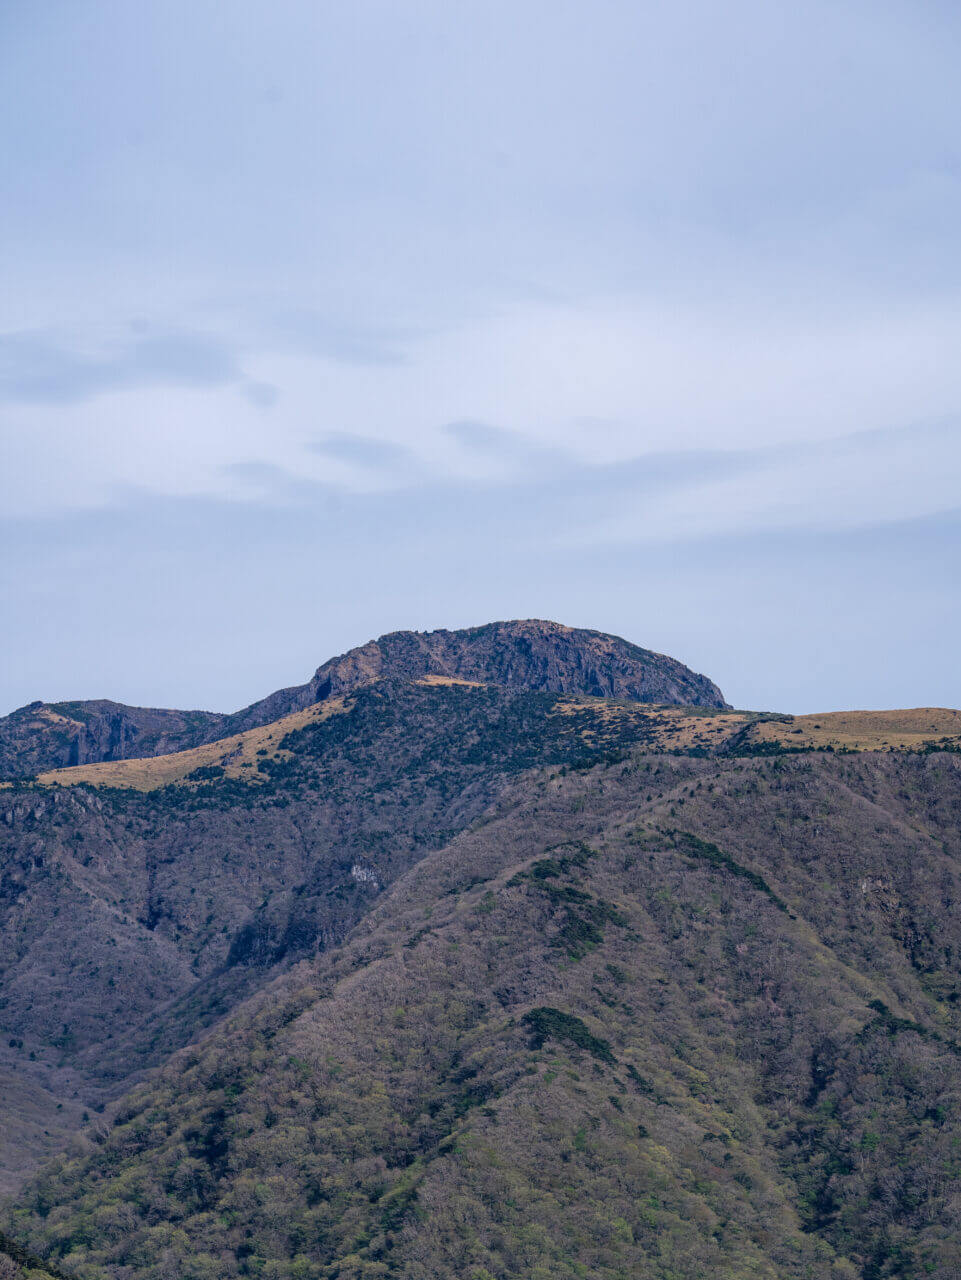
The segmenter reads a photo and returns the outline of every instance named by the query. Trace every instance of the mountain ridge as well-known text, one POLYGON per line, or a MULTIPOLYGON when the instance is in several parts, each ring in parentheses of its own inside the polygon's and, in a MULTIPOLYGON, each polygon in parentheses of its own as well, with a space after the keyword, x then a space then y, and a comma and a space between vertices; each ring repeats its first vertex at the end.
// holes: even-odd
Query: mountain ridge
POLYGON ((100 762, 165 755, 195 747, 274 721, 331 697, 341 696, 382 678, 436 675, 473 679, 528 690, 628 698, 635 701, 724 708, 727 704, 716 684, 670 657, 647 650, 613 635, 532 619, 487 624, 458 631, 393 631, 324 662, 306 684, 280 689, 234 713, 134 707, 104 699, 53 703, 33 702, 0 719, 0 778, 22 777, 53 769, 100 762))

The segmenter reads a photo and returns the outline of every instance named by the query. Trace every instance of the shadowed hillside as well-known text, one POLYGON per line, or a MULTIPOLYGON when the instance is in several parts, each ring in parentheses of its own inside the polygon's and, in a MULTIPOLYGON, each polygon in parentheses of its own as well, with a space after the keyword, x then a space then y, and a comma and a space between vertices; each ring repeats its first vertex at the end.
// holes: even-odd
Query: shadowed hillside
MULTIPOLYGON (((79 767, 51 775, 49 785, 19 785, 0 791, 0 1077, 17 1083, 7 1093, 11 1119, 0 1128, 0 1175, 12 1186, 30 1164, 62 1141, 63 1121, 101 1104, 130 1076, 182 1044, 262 982, 271 967, 340 941, 379 893, 418 858, 476 819, 518 773, 549 762, 584 767, 647 742, 692 740, 714 717, 500 688, 431 677, 419 682, 378 681, 349 698, 329 700, 264 728, 181 754, 79 767)), ((719 721, 741 729, 746 718, 717 712, 719 721)))

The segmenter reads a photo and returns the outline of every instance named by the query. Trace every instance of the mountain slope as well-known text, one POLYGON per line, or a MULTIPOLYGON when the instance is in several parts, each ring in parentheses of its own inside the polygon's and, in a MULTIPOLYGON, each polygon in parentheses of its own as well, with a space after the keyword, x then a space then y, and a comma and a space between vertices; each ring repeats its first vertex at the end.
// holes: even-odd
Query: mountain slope
POLYGON ((955 1277, 961 1264, 955 1183, 961 1134, 961 1019, 956 958, 961 941, 961 758, 893 753, 856 756, 801 755, 721 760, 639 755, 582 772, 551 769, 520 775, 485 819, 405 872, 343 947, 299 964, 139 1090, 30 1190, 17 1217, 17 1235, 76 1275, 159 1277, 487 1277, 801 1278, 955 1277))
POLYGON ((617 637, 536 620, 494 623, 462 631, 393 632, 322 665, 307 684, 281 690, 235 714, 134 708, 106 701, 47 704, 33 703, 0 720, 0 777, 27 777, 43 771, 81 764, 156 756, 184 750, 272 722, 331 697, 343 696, 379 679, 447 676, 534 691, 573 693, 646 702, 723 708, 726 704, 718 687, 674 659, 642 649, 617 637))
MULTIPOLYGON (((14 1188, 38 1161, 59 1148, 87 1110, 102 1106, 142 1070, 158 1063, 299 957, 338 943, 400 873, 473 821, 524 771, 552 764, 581 768, 638 751, 697 757, 808 751, 813 727, 795 735, 801 720, 708 709, 702 711, 512 690, 430 675, 416 681, 381 680, 344 699, 333 697, 275 723, 179 754, 89 765, 43 775, 49 785, 0 789, 0 1187, 14 1188)), ((927 752, 954 722, 948 713, 906 713, 913 740, 927 752)), ((901 720, 858 713, 858 743, 885 744, 901 720)), ((820 717, 817 732, 833 735, 832 717, 820 717)))
POLYGON ((62 1273, 52 1272, 45 1267, 38 1258, 24 1250, 0 1231, 0 1280, 62 1280, 62 1273))
POLYGON ((0 1077, 17 1084, 0 1099, 0 1184, 14 1185, 33 1160, 49 1153, 68 1123, 113 1096, 129 1077, 177 1048, 268 978, 273 968, 340 941, 382 890, 420 858, 476 819, 520 772, 546 763, 583 765, 647 742, 701 741, 707 726, 744 727, 746 717, 726 712, 688 713, 427 678, 422 681, 381 680, 346 699, 332 698, 269 726, 179 755, 76 767, 50 776, 51 786, 22 785, 0 790, 0 1077))
MULTIPOLYGON (((683 668, 604 635, 520 622, 460 633, 394 634, 323 666, 309 685, 275 695, 241 718, 153 721, 154 731, 211 740, 137 759, 91 761, 0 789, 0 1185, 13 1192, 41 1159, 56 1158, 24 1188, 0 1225, 0 1275, 37 1266, 82 1280, 302 1280, 494 1278, 872 1280, 961 1274, 957 1154, 961 1147, 961 716, 940 708, 795 717, 733 712, 683 668)), ((43 733, 69 731, 34 709, 43 733)))
POLYGON ((216 713, 197 711, 187 712, 126 706, 106 699, 50 704, 34 702, 0 719, 0 778, 28 777, 47 769, 80 765, 96 761, 125 759, 134 756, 153 756, 176 750, 184 743, 205 740, 206 734, 219 734, 224 717, 216 713))

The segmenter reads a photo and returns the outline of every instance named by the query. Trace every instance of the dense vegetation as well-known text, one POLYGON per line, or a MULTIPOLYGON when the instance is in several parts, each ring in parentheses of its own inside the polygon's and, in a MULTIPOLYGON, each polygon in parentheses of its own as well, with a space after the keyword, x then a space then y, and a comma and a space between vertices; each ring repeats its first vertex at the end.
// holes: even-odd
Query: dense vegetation
POLYGON ((403 872, 345 943, 283 972, 202 1042, 184 1049, 30 1186, 13 1218, 13 1233, 66 1272, 86 1278, 331 1277, 652 1277, 948 1278, 961 1270, 956 1182, 961 1166, 961 1000, 957 972, 961 878, 961 762, 955 755, 810 755, 714 760, 636 754, 585 770, 551 766, 518 774, 483 818, 403 872))
POLYGON ((260 759, 257 784, 209 772, 154 791, 20 785, 0 791, 0 1187, 13 1188, 31 1163, 61 1148, 65 1134, 121 1090, 134 1073, 161 1060, 267 980, 274 968, 342 940, 383 889, 418 860, 478 818, 506 785, 525 770, 549 763, 583 770, 655 738, 657 718, 625 705, 610 719, 606 702, 559 709, 557 694, 385 680, 354 695, 348 711, 284 736, 279 754, 260 759))
MULTIPOLYGON (((796 719, 640 706, 588 697, 651 673, 668 682, 704 679, 617 640, 562 628, 519 634, 498 627, 388 638, 321 667, 315 681, 248 709, 255 718, 315 695, 332 701, 245 743, 225 742, 133 791, 124 765, 101 787, 21 782, 0 792, 0 1185, 14 1192, 0 1235, 0 1280, 227 1280, 249 1276, 280 1280, 514 1280, 701 1280, 886 1280, 961 1276, 961 919, 961 766, 955 713, 934 711, 796 719), (468 684, 478 665, 534 687, 468 684), (409 678, 455 665, 458 680, 409 678)), ((143 712, 141 733, 208 732, 179 713, 143 712)), ((66 704, 53 715, 77 716, 96 737, 98 711, 66 704)), ((34 751, 23 715, 4 749, 34 751)), ((37 710, 44 735, 73 732, 37 710)))
POLYGON ((0 1280, 63 1280, 63 1275, 8 1237, 0 1231, 0 1280))

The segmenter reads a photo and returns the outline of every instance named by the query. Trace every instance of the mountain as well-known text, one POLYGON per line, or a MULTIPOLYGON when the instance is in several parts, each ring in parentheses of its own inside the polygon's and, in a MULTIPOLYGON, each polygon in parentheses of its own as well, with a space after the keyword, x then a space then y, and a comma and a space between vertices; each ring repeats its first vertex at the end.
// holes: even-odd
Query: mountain
POLYGON ((106 700, 53 703, 33 702, 0 719, 0 778, 30 777, 44 770, 93 762, 164 754, 218 733, 225 717, 218 714, 199 711, 190 712, 132 707, 106 700))
POLYGON ((0 777, 22 777, 58 767, 169 754, 266 724, 325 699, 346 694, 380 679, 442 675, 535 691, 569 692, 655 703, 722 707, 726 705, 717 685, 673 659, 603 633, 569 628, 557 623, 534 620, 496 623, 461 631, 394 632, 324 663, 308 683, 276 692, 234 714, 135 708, 104 700, 58 703, 34 702, 0 720, 0 777))
POLYGON ((489 686, 432 675, 417 681, 385 679, 220 741, 166 756, 76 766, 40 774, 40 781, 0 788, 0 1141, 0 1185, 12 1188, 91 1111, 266 981, 275 967, 341 941, 379 893, 422 855, 476 819, 518 772, 546 763, 583 765, 646 740, 694 745, 743 728, 750 718, 738 713, 664 708, 489 686))
POLYGON ((722 707, 727 706, 717 685, 672 658, 643 649, 619 637, 541 620, 496 622, 464 631, 393 632, 322 665, 308 684, 279 692, 239 714, 233 727, 248 728, 332 696, 340 696, 381 678, 416 679, 430 674, 535 691, 569 693, 661 704, 722 707))
POLYGON ((550 767, 520 774, 479 822, 419 860, 366 915, 345 945, 301 960, 119 1104, 23 1194, 12 1230, 67 1273, 100 1276, 471 1276, 810 1277, 955 1276, 961 1261, 955 1192, 961 1128, 961 1018, 959 1004, 961 772, 957 755, 819 753, 724 759, 641 754, 575 771, 550 767))
POLYGON ((12 1199, 0 1220, 0 1266, 96 1280, 495 1278, 860 1280, 961 1274, 956 1184, 961 1136, 961 714, 940 708, 790 717, 678 702, 625 697, 625 642, 537 622, 383 640, 321 667, 315 680, 218 738, 169 754, 51 769, 0 788, 0 1175, 12 1199))
MULTIPOLYGON (((468 632, 396 633, 323 665, 311 684, 278 694, 231 718, 203 712, 150 711, 107 702, 33 705, 2 722, 8 774, 39 772, 44 786, 0 790, 0 1077, 8 1104, 0 1109, 0 1187, 13 1187, 81 1122, 82 1116, 256 987, 271 966, 343 937, 372 896, 441 837, 474 818, 503 785, 503 771, 585 752, 576 730, 584 714, 573 707, 558 721, 552 694, 518 709, 507 690, 606 689, 721 699, 714 686, 675 662, 611 637, 545 623, 504 623, 468 632), (500 682, 442 726, 446 672, 496 675, 500 682), (439 762, 418 740, 403 741, 404 726, 415 723, 432 746, 453 736, 449 758, 439 762), (103 786, 149 790, 149 800, 98 794, 103 786), (323 760, 324 777, 306 776, 301 759, 315 751, 323 760), (350 713, 349 732, 321 724, 329 715, 350 713), (257 784, 257 790, 208 785, 217 778, 257 784), (474 709, 489 701, 486 727, 473 724, 474 709), (99 792, 48 789, 91 782, 99 792)), ((621 735, 642 733, 637 713, 621 735)))

